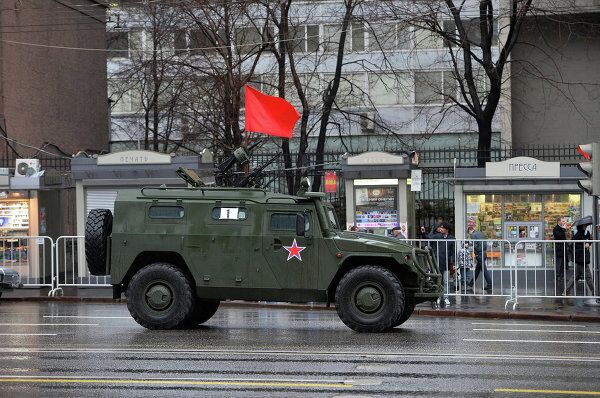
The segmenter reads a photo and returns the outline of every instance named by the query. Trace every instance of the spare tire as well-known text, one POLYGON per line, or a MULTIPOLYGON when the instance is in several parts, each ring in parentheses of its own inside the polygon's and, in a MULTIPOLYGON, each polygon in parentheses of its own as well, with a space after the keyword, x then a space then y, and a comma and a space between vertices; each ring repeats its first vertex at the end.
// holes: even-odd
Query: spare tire
POLYGON ((92 275, 100 276, 108 274, 106 264, 109 253, 109 247, 108 238, 112 232, 113 217, 111 211, 107 209, 94 209, 89 212, 86 222, 85 235, 85 248, 86 260, 89 271, 92 275))

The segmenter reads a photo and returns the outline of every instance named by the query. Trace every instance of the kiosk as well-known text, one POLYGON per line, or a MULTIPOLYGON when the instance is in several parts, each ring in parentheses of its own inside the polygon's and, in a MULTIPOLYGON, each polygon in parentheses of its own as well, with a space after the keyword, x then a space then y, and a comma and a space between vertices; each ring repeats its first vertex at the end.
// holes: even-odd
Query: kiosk
POLYGON ((347 230, 352 226, 356 226, 362 231, 383 235, 388 234, 390 229, 397 226, 405 226, 408 233, 407 238, 415 236, 415 216, 414 195, 411 191, 408 182, 411 172, 416 166, 409 163, 406 157, 391 154, 383 152, 367 152, 362 154, 348 157, 342 160, 341 166, 345 181, 346 201, 346 212, 347 230))

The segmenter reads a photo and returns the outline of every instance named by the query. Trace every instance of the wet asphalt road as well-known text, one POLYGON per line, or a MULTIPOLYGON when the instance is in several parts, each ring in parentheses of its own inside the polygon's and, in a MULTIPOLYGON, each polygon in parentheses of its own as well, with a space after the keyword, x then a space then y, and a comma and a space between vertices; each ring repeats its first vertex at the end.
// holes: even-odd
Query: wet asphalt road
POLYGON ((0 303, 0 397, 141 397, 166 396, 245 397, 373 397, 377 396, 484 397, 600 396, 600 324, 559 322, 413 317, 403 326, 382 334, 358 334, 345 327, 334 311, 222 306, 213 319, 195 330, 147 331, 129 317, 126 306, 121 304, 29 303, 4 303, 0 303))

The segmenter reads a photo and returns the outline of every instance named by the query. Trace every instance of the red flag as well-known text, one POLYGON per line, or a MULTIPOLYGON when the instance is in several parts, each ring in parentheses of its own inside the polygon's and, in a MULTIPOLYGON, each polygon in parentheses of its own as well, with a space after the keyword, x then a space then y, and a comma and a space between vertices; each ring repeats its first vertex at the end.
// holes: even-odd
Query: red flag
POLYGON ((299 113, 289 102, 284 99, 279 97, 269 96, 247 85, 245 87, 245 130, 291 139, 294 126, 300 117, 299 113))

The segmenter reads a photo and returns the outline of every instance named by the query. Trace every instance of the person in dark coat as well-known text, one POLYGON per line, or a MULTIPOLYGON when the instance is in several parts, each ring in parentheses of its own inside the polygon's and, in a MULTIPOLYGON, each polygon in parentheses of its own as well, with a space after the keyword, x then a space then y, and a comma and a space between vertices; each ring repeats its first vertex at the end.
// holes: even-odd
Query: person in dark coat
MULTIPOLYGON (((593 277, 588 266, 591 256, 589 248, 591 243, 579 242, 573 244, 573 261, 575 264, 575 275, 573 283, 567 290, 567 295, 574 293, 577 295, 585 295, 585 287, 583 292, 578 292, 576 286, 578 280, 583 277, 591 295, 594 295, 594 288, 593 277)), ((586 232, 586 227, 583 225, 577 225, 577 231, 573 238, 574 241, 581 241, 590 240, 591 236, 589 232, 586 232)))
MULTIPOLYGON (((444 292, 448 291, 445 281, 449 281, 446 274, 454 274, 455 270, 455 238, 450 234, 451 226, 448 222, 441 222, 435 230, 431 232, 428 236, 429 239, 435 239, 430 242, 430 246, 432 247, 434 256, 436 257, 442 278, 442 282, 444 286, 444 292), (443 240, 447 240, 447 242, 441 241, 443 240)), ((445 297, 444 300, 440 300, 440 306, 444 306, 450 302, 445 297)))
POLYGON ((493 282, 491 275, 487 267, 485 260, 486 260, 485 246, 486 242, 481 241, 486 239, 486 236, 480 231, 476 230, 473 226, 468 226, 467 232, 470 238, 476 240, 473 243, 476 259, 476 263, 475 268, 474 277, 473 281, 475 282, 482 271, 484 276, 485 282, 485 290, 490 291, 492 290, 493 282))
MULTIPOLYGON (((555 273, 556 295, 564 295, 565 283, 565 277, 568 261, 568 247, 566 243, 562 242, 557 242, 554 247, 555 261, 555 273)), ((557 241, 563 240, 567 240, 567 217, 561 217, 557 220, 557 224, 553 229, 553 239, 557 241)))

